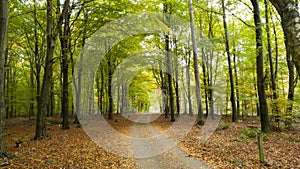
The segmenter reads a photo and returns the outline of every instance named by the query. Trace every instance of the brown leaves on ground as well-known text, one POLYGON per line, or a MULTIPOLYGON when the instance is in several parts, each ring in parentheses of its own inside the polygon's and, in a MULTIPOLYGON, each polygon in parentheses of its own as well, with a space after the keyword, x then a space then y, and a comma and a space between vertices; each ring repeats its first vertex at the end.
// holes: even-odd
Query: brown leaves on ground
MULTIPOLYGON (((259 159, 257 140, 257 137, 251 138, 246 138, 241 137, 242 131, 246 128, 252 127, 253 125, 245 122, 239 124, 231 123, 227 129, 222 129, 218 128, 210 138, 205 143, 201 143, 198 141, 198 137, 201 130, 198 126, 193 127, 193 129, 188 135, 184 141, 180 143, 180 146, 188 153, 204 161, 209 164, 218 168, 300 168, 300 145, 299 140, 300 136, 299 132, 299 128, 292 131, 285 131, 280 133, 276 132, 265 135, 263 142, 264 153, 266 164, 260 164, 259 159)), ((254 124, 254 125, 259 126, 260 125, 254 124)))
MULTIPOLYGON (((51 137, 49 139, 37 140, 30 140, 30 137, 34 137, 34 120, 30 120, 23 118, 17 118, 15 119, 10 119, 6 122, 5 137, 6 148, 9 155, 13 155, 18 157, 9 160, 10 164, 7 168, 96 168, 94 169, 103 168, 135 168, 135 161, 132 159, 121 157, 110 153, 95 144, 85 133, 82 128, 79 128, 71 125, 70 130, 61 130, 60 124, 51 124, 47 125, 48 131, 51 137), (15 141, 22 142, 20 147, 16 147, 15 141)), ((7 159, 2 159, 3 164, 7 159)), ((113 120, 111 123, 115 123, 113 120)))
MULTIPOLYGON (((51 136, 49 139, 37 140, 29 140, 34 136, 35 122, 26 118, 16 118, 7 120, 5 131, 5 138, 6 148, 9 155, 17 158, 9 159, 2 159, 0 164, 4 164, 9 161, 7 168, 136 168, 136 163, 134 159, 121 157, 110 153, 95 144, 85 133, 82 128, 71 125, 71 130, 60 130, 60 125, 58 119, 52 119, 51 124, 47 124, 48 132, 51 136)), ((220 125, 214 133, 206 142, 202 143, 199 140, 199 135, 202 127, 194 126, 191 131, 179 145, 189 154, 208 164, 217 168, 300 168, 300 127, 294 124, 294 129, 280 132, 274 132, 264 136, 263 145, 266 164, 259 164, 257 137, 245 138, 241 136, 242 131, 246 128, 250 130, 254 127, 259 127, 257 121, 253 122, 253 118, 241 123, 230 123, 224 118, 221 122, 224 126, 220 125)), ((119 115, 115 115, 113 120, 107 122, 117 130, 127 135, 128 129, 131 126, 132 122, 119 115)), ((162 116, 152 123, 159 131, 164 132, 172 125, 170 119, 166 119, 162 116)))

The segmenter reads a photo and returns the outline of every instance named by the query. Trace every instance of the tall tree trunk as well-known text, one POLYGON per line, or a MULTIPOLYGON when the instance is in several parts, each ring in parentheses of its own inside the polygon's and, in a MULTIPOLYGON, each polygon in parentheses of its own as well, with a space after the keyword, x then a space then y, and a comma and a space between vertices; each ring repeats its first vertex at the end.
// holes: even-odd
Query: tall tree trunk
POLYGON ((239 88, 239 80, 237 68, 238 60, 237 62, 236 51, 235 41, 233 44, 233 56, 234 68, 235 84, 236 95, 237 111, 237 116, 240 116, 240 103, 239 88))
POLYGON ((285 38, 286 54, 286 58, 288 69, 289 74, 288 91, 288 101, 287 110, 287 114, 292 114, 293 105, 294 97, 294 90, 295 86, 294 85, 294 79, 295 75, 294 68, 295 67, 291 57, 290 54, 290 52, 288 46, 287 41, 285 38))
POLYGON ((30 72, 30 89, 31 87, 30 102, 29 117, 30 119, 34 114, 34 106, 35 96, 33 91, 35 90, 34 76, 34 72, 33 67, 31 67, 30 72))
POLYGON ((69 65, 69 60, 68 56, 69 52, 69 47, 70 33, 70 29, 69 24, 71 11, 70 10, 70 4, 69 0, 66 0, 66 5, 65 7, 68 12, 66 14, 64 21, 64 27, 62 31, 61 29, 60 36, 61 47, 62 61, 62 75, 63 73, 62 80, 63 80, 62 85, 62 106, 61 111, 63 119, 62 122, 62 129, 69 129, 69 119, 68 115, 69 111, 69 76, 68 78, 69 72, 68 73, 69 65))
POLYGON ((108 90, 108 101, 109 103, 108 116, 109 114, 108 119, 113 119, 113 103, 112 88, 112 75, 113 77, 112 64, 111 58, 109 55, 107 59, 108 61, 107 60, 108 70, 108 84, 107 82, 108 86, 107 84, 108 90))
POLYGON ((53 14, 52 10, 53 10, 52 0, 47 0, 47 48, 46 61, 45 65, 44 74, 41 91, 40 94, 38 107, 37 118, 35 135, 34 139, 42 139, 43 137, 47 137, 48 135, 46 128, 46 123, 45 119, 49 97, 49 91, 51 80, 52 69, 53 61, 52 62, 54 51, 53 30, 53 14))
POLYGON ((189 115, 192 116, 193 114, 193 108, 191 94, 191 86, 190 71, 190 67, 191 63, 190 65, 191 59, 191 53, 189 50, 188 55, 187 64, 186 68, 187 84, 187 91, 188 103, 189 115))
POLYGON ((300 75, 300 24, 300 18, 299 14, 298 9, 295 4, 295 0, 270 0, 270 1, 274 6, 278 12, 281 17, 281 21, 283 29, 289 48, 291 54, 298 73, 300 75))
POLYGON ((268 11, 269 6, 267 0, 264 0, 265 7, 265 11, 266 27, 267 39, 267 43, 268 57, 270 66, 271 82, 271 86, 273 97, 274 103, 272 108, 274 109, 275 113, 278 113, 277 101, 278 95, 277 97, 276 86, 276 81, 275 76, 273 63, 272 52, 270 36, 269 18, 269 14, 268 16, 269 10, 268 11))
POLYGON ((54 114, 55 106, 54 87, 53 70, 51 73, 50 79, 51 77, 50 81, 51 81, 50 85, 49 98, 49 103, 47 112, 47 116, 53 116, 54 114))
POLYGON ((192 0, 188 0, 189 11, 190 17, 190 22, 191 32, 192 42, 193 54, 194 68, 194 72, 196 87, 195 89, 197 102, 198 113, 198 117, 197 124, 202 125, 204 125, 204 118, 202 104, 201 88, 200 84, 200 80, 198 64, 197 48, 195 36, 194 23, 194 16, 192 6, 192 0))
MULTIPOLYGON (((104 105, 103 107, 104 103, 103 99, 104 97, 104 71, 102 67, 100 71, 101 75, 101 82, 100 95, 99 99, 100 103, 99 108, 102 115, 104 112, 104 108, 103 110, 104 105)), ((123 100, 123 96, 122 94, 122 98, 123 100)), ((123 112, 122 110, 121 112, 123 112)))
POLYGON ((177 55, 178 57, 177 52, 178 51, 177 44, 177 40, 175 36, 174 40, 175 50, 175 54, 174 58, 175 64, 174 62, 175 66, 175 86, 174 84, 175 88, 176 104, 176 113, 177 115, 175 116, 179 117, 180 111, 180 103, 179 88, 179 83, 178 85, 179 77, 178 64, 177 55))
MULTIPOLYGON (((77 84, 75 80, 73 80, 73 84, 75 88, 76 94, 76 98, 75 105, 76 113, 74 118, 74 122, 72 123, 79 125, 80 123, 78 117, 80 114, 81 116, 81 92, 82 88, 81 87, 82 83, 81 82, 82 69, 80 66, 77 73, 76 71, 78 77, 77 84)), ((85 43, 86 39, 87 26, 88 15, 85 9, 83 7, 84 22, 84 26, 82 36, 81 48, 84 48, 85 43)), ((80 63, 83 59, 83 51, 80 55, 79 57, 79 61, 80 63)))
POLYGON ((167 69, 167 73, 168 89, 168 95, 170 108, 171 122, 175 122, 174 104, 173 88, 172 83, 172 75, 171 60, 171 56, 169 47, 170 45, 169 39, 169 35, 166 35, 165 38, 165 44, 167 56, 166 57, 167 69))
POLYGON ((97 101, 97 113, 102 111, 101 110, 100 108, 101 106, 101 96, 100 92, 101 94, 101 89, 100 84, 101 80, 100 77, 101 79, 100 73, 101 75, 101 69, 99 69, 98 71, 97 69, 95 80, 96 80, 96 84, 97 98, 98 98, 97 101))
MULTIPOLYGON (((275 80, 277 79, 278 69, 278 61, 279 55, 278 42, 278 38, 276 28, 276 24, 273 20, 272 14, 270 11, 271 19, 272 17, 273 31, 274 35, 275 47, 275 73, 274 71, 275 80)), ((286 47, 288 47, 287 45, 286 47)))
POLYGON ((4 78, 5 67, 4 63, 6 63, 5 58, 6 45, 7 37, 8 17, 8 0, 1 0, 0 5, 0 157, 2 157, 6 156, 5 146, 4 141, 4 127, 5 121, 6 109, 4 99, 4 82, 5 76, 4 78))
POLYGON ((227 26, 226 17, 225 9, 224 0, 222 0, 223 19, 223 23, 225 34, 225 42, 226 52, 228 60, 229 73, 230 81, 230 88, 231 90, 230 99, 232 107, 232 121, 235 122, 237 121, 237 115, 236 106, 235 95, 234 80, 232 67, 231 62, 230 54, 230 50, 228 36, 227 26))
MULTIPOLYGON (((206 66, 207 65, 206 61, 208 60, 205 57, 204 48, 203 46, 201 50, 202 54, 202 63, 203 79, 204 89, 205 105, 205 111, 206 109, 205 117, 208 117, 209 105, 209 86, 208 84, 209 78, 206 66)), ((208 35, 210 36, 211 35, 212 19, 211 14, 210 12, 209 21, 209 31, 208 35)), ((200 27, 200 29, 203 30, 203 27, 202 18, 201 16, 199 21, 200 27)), ((200 36, 202 37, 202 33, 200 36)))
POLYGON ((48 134, 46 130, 46 119, 47 107, 49 100, 49 91, 51 84, 52 69, 53 63, 53 58, 55 46, 56 39, 58 32, 61 28, 62 24, 62 22, 64 19, 65 14, 67 11, 65 7, 67 1, 65 1, 64 8, 61 15, 58 18, 56 29, 54 29, 53 9, 52 0, 47 0, 47 27, 46 31, 47 35, 47 47, 45 65, 43 80, 42 86, 39 99, 37 116, 36 127, 35 135, 34 139, 43 139, 43 138, 48 136, 48 134))
MULTIPOLYGON (((175 122, 175 118, 174 103, 173 87, 172 83, 173 79, 172 77, 173 73, 171 60, 170 45, 170 36, 168 32, 165 36, 165 41, 166 59, 166 73, 167 87, 167 91, 168 95, 167 96, 169 104, 169 112, 171 116, 171 122, 175 122)), ((166 2, 165 1, 163 11, 165 15, 167 24, 169 26, 170 21, 171 17, 171 4, 166 2)))
MULTIPOLYGON (((121 88, 120 83, 117 83, 117 114, 121 113, 120 112, 120 100, 121 102, 120 96, 120 92, 121 88)), ((117 75, 117 80, 118 82, 120 77, 119 76, 119 72, 117 75)))
POLYGON ((251 0, 254 10, 254 20, 256 28, 256 48, 257 54, 256 63, 257 69, 256 67, 257 73, 257 83, 258 89, 259 103, 260 113, 261 127, 263 132, 269 132, 270 128, 268 116, 268 108, 266 99, 265 88, 265 82, 264 71, 263 64, 264 66, 263 55, 262 36, 261 21, 260 16, 259 5, 257 0, 251 0))

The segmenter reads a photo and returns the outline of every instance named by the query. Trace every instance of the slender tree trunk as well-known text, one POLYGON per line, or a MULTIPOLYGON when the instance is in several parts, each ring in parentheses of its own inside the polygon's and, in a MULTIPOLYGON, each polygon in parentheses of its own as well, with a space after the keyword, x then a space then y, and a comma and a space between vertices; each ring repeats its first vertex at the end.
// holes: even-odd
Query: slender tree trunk
POLYGON ((198 120, 197 124, 202 125, 204 125, 204 118, 202 104, 201 88, 200 84, 200 80, 198 64, 197 48, 195 36, 194 23, 194 16, 192 6, 192 0, 190 0, 188 1, 189 7, 190 21, 191 33, 192 41, 193 55, 194 67, 194 71, 196 87, 196 94, 198 113, 198 120))
POLYGON ((112 89, 112 77, 113 73, 111 69, 112 69, 112 65, 110 56, 107 57, 109 57, 107 62, 108 66, 108 86, 107 84, 108 90, 108 101, 109 103, 108 116, 109 114, 108 119, 113 119, 113 104, 112 89))
POLYGON ((30 86, 31 90, 30 99, 30 103, 29 118, 31 118, 34 114, 34 106, 35 96, 33 91, 35 90, 34 77, 34 71, 32 67, 31 66, 30 73, 30 86))
POLYGON ((97 101, 97 115, 99 111, 100 112, 101 112, 101 108, 100 110, 101 104, 101 95, 100 93, 101 89, 100 85, 101 79, 100 80, 101 69, 97 71, 95 79, 96 80, 96 84, 97 98, 98 98, 97 101))
POLYGON ((193 108, 191 94, 191 85, 190 72, 190 68, 191 56, 191 52, 188 52, 188 56, 186 69, 187 83, 187 91, 188 103, 189 115, 192 116, 193 114, 193 108))
POLYGON ((8 17, 8 0, 1 0, 0 5, 0 157, 2 157, 6 156, 6 153, 4 141, 4 130, 5 120, 6 110, 4 98, 4 82, 5 76, 4 78, 5 67, 4 63, 6 63, 5 58, 6 45, 7 37, 8 17))
POLYGON ((240 103, 239 88, 239 80, 237 68, 237 63, 238 63, 236 55, 236 47, 234 42, 233 45, 233 54, 234 68, 235 84, 236 95, 237 111, 237 116, 240 116, 240 103))
MULTIPOLYGON (((120 83, 117 83, 117 114, 121 113, 120 112, 120 90, 121 88, 120 83)), ((119 74, 117 74, 118 82, 119 80, 119 74)))
MULTIPOLYGON (((101 82, 100 95, 99 99, 100 103, 99 108, 102 115, 104 111, 103 107, 104 103, 103 105, 104 100, 103 102, 104 94, 104 71, 102 67, 100 71, 101 75, 101 82)), ((123 99, 123 94, 122 97, 123 99)), ((123 112, 122 110, 121 112, 123 112)))
POLYGON ((254 10, 254 20, 256 28, 256 48, 257 54, 256 63, 257 69, 256 67, 257 73, 257 80, 258 92, 259 100, 260 116, 262 131, 265 132, 269 132, 270 128, 268 116, 268 108, 266 99, 265 88, 265 82, 264 71, 263 64, 264 66, 263 59, 263 54, 262 37, 261 20, 260 18, 259 5, 257 0, 251 0, 254 10))
POLYGON ((230 80, 230 84, 231 92, 230 99, 232 107, 232 121, 235 122, 237 121, 237 114, 236 107, 235 94, 234 89, 235 91, 234 84, 234 80, 232 67, 231 62, 230 54, 230 50, 228 36, 227 25, 226 20, 226 16, 225 9, 224 0, 222 0, 223 19, 223 23, 225 34, 225 42, 226 52, 228 60, 229 74, 230 80))
POLYGON ((274 36, 275 46, 275 73, 274 71, 275 80, 277 79, 278 69, 278 63, 279 53, 278 44, 278 40, 276 28, 276 24, 273 20, 272 14, 270 11, 271 19, 272 17, 273 29, 274 36))
POLYGON ((264 0, 265 8, 265 14, 266 24, 267 42, 268 55, 270 67, 271 81, 271 85, 273 96, 274 101, 275 99, 274 108, 276 113, 278 112, 277 103, 276 103, 278 96, 277 97, 276 86, 276 81, 275 76, 273 63, 272 52, 270 36, 269 19, 269 14, 268 16, 269 10, 268 11, 269 6, 267 0, 264 0))
POLYGON ((174 58, 175 64, 175 87, 176 103, 176 107, 177 113, 176 111, 177 115, 175 116, 179 117, 180 111, 180 103, 179 88, 179 83, 178 85, 179 77, 178 64, 177 55, 178 57, 177 50, 178 50, 177 45, 177 40, 175 36, 174 40, 175 48, 175 54, 174 58))
MULTIPOLYGON (((75 88, 76 94, 76 98, 75 105, 76 113, 74 117, 74 122, 72 123, 79 125, 80 123, 78 117, 80 114, 81 116, 81 87, 82 83, 81 81, 82 69, 80 66, 77 73, 76 71, 78 77, 77 84, 75 80, 73 80, 73 84, 75 88)), ((84 8, 83 7, 84 22, 84 26, 83 30, 82 39, 81 47, 84 48, 85 43, 86 39, 86 35, 87 29, 86 24, 87 26, 88 15, 84 8)), ((82 52, 79 57, 79 61, 80 63, 83 59, 83 52, 82 52)))
MULTIPOLYGON (((208 89, 209 87, 207 83, 207 82, 209 79, 208 75, 206 74, 208 74, 206 70, 207 70, 205 60, 204 62, 204 58, 202 58, 202 63, 203 79, 203 83, 205 87, 204 91, 205 95, 205 111, 206 109, 205 117, 208 117, 209 106, 208 101, 209 103, 208 92, 209 94, 208 90, 210 89, 208 89)), ((203 49, 202 50, 203 52, 203 49)))
MULTIPOLYGON (((187 98, 187 93, 185 84, 184 75, 184 70, 182 67, 181 72, 181 76, 182 84, 183 88, 182 95, 181 94, 183 101, 183 112, 186 116, 187 112, 187 103, 188 105, 187 98)), ((184 60, 186 56, 187 55, 184 55, 184 60)))
POLYGON ((286 52, 286 58, 289 74, 288 91, 288 101, 287 110, 287 114, 292 114, 293 105, 294 97, 294 87, 295 89, 294 82, 295 84, 294 79, 295 75, 294 68, 295 67, 291 57, 287 42, 287 40, 285 40, 286 52))

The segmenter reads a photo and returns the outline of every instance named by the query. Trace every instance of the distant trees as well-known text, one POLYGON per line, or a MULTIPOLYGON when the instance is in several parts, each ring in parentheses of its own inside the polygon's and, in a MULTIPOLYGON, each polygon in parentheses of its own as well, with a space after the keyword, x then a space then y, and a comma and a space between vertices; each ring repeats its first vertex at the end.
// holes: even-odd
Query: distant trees
MULTIPOLYGON (((260 10, 266 17, 266 24, 257 24, 265 27, 266 33, 258 36, 266 40, 268 48, 257 47, 259 56, 253 49, 256 43, 254 36, 251 32, 256 28, 252 18, 243 16, 252 16, 252 7, 245 5, 245 10, 236 11, 238 5, 243 5, 241 2, 223 1, 212 3, 208 0, 194 3, 190 0, 188 8, 186 3, 175 1, 157 1, 146 9, 146 5, 153 1, 144 1, 139 4, 110 1, 106 4, 93 1, 58 1, 48 0, 41 3, 35 0, 31 2, 27 1, 20 3, 13 2, 12 8, 19 9, 10 11, 10 18, 7 50, 2 49, 1 54, 3 61, 0 69, 6 69, 6 75, 4 79, 4 91, 5 108, 4 113, 7 118, 18 116, 32 117, 37 114, 36 139, 40 139, 47 136, 46 127, 46 116, 62 114, 62 129, 68 128, 68 116, 75 109, 79 113, 79 102, 75 103, 73 108, 70 86, 73 74, 81 74, 74 71, 74 65, 82 57, 79 53, 85 44, 86 40, 96 31, 107 23, 130 13, 136 10, 163 11, 166 16, 177 16, 190 21, 191 33, 188 38, 188 44, 183 44, 177 36, 170 33, 157 40, 158 36, 150 39, 156 48, 167 51, 164 56, 159 56, 159 70, 152 70, 144 74, 137 75, 131 83, 131 88, 121 85, 117 86, 117 95, 110 92, 115 85, 112 79, 118 65, 129 55, 141 48, 140 44, 146 41, 148 35, 143 35, 121 42, 114 47, 109 47, 94 80, 96 89, 88 102, 97 101, 99 112, 112 117, 113 113, 120 113, 129 112, 131 103, 141 111, 149 108, 148 92, 154 87, 141 88, 137 85, 144 85, 143 80, 154 77, 163 94, 161 106, 166 116, 173 121, 177 118, 174 113, 187 112, 191 115, 198 114, 199 125, 204 123, 204 111, 214 113, 213 105, 218 99, 214 100, 213 95, 218 96, 214 87, 217 75, 224 75, 223 81, 217 83, 228 84, 228 89, 224 89, 222 98, 228 98, 221 112, 232 115, 232 121, 237 121, 241 112, 242 117, 268 111, 272 115, 274 108, 260 110, 265 106, 272 105, 272 100, 290 100, 287 110, 288 114, 294 113, 293 109, 299 105, 294 99, 300 97, 294 92, 298 90, 296 85, 294 67, 300 72, 299 26, 300 20, 294 0, 269 0, 274 6, 269 6, 266 0, 264 10, 260 10), (204 48, 197 48, 196 43, 192 37, 206 35, 214 45, 217 52, 211 53, 204 48), (265 69, 261 67, 261 56, 268 53, 269 64, 264 63, 265 69), (265 90, 266 100, 260 102, 256 95, 258 91, 263 95, 261 88, 265 90), (203 31, 201 35, 193 31, 198 26, 203 31), (257 72, 254 71, 256 60, 254 56, 258 56, 257 72), (283 32, 280 27, 280 21, 276 15, 281 16, 283 32), (266 87, 262 87, 262 79, 266 81, 266 87), (216 67, 225 70, 230 71, 216 71, 216 67), (285 93, 287 87, 289 91, 287 97, 285 93), (282 47, 286 41, 286 50, 282 47), (222 57, 223 52, 228 56, 222 57), (20 26, 20 22, 27 23, 20 26), (285 35, 285 42, 281 39, 285 35), (274 13, 275 7, 278 13, 274 13), (289 77, 285 75, 289 72, 289 77)), ((81 88, 80 84, 73 84, 77 91, 81 88)), ((95 109, 92 103, 90 109, 95 109)), ((279 113, 286 112, 279 109, 279 113)), ((264 117, 264 122, 269 118, 264 117)))

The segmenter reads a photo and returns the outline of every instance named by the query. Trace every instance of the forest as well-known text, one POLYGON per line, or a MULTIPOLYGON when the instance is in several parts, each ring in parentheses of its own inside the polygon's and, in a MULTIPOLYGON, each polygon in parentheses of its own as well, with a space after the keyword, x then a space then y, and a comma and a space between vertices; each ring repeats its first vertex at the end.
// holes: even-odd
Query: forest
POLYGON ((193 168, 300 168, 300 89, 298 84, 300 71, 300 6, 297 0, 122 0, 1 0, 0 11, 0 168, 7 168, 193 168))

